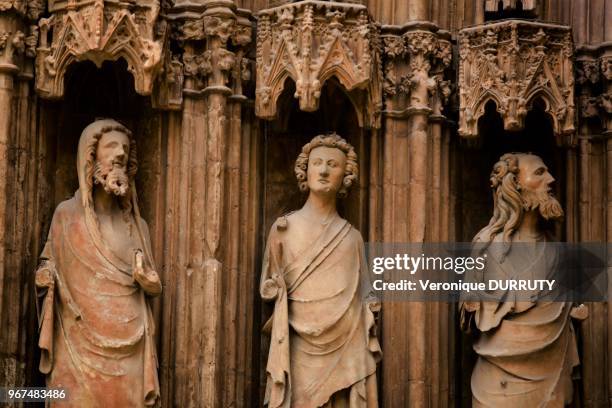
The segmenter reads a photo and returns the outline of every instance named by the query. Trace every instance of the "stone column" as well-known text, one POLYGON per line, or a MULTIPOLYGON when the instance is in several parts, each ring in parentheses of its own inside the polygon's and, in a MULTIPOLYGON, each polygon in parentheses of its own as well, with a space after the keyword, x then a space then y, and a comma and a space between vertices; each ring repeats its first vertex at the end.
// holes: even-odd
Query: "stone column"
POLYGON ((253 291, 248 271, 239 269, 239 263, 251 262, 254 255, 254 240, 250 231, 241 231, 240 224, 249 225, 251 214, 244 211, 246 204, 239 197, 250 192, 252 186, 244 184, 243 166, 250 167, 251 134, 243 132, 242 103, 247 99, 242 93, 242 82, 250 77, 250 67, 243 48, 251 39, 251 22, 244 16, 238 16, 234 3, 226 0, 204 2, 195 8, 193 4, 174 9, 183 52, 182 59, 184 78, 182 118, 175 115, 171 125, 179 132, 180 140, 169 140, 168 162, 172 164, 168 198, 171 209, 167 238, 171 241, 168 256, 171 294, 164 297, 164 316, 175 323, 164 327, 162 338, 162 352, 168 365, 162 371, 162 389, 167 390, 165 404, 190 407, 244 406, 251 395, 244 395, 245 377, 250 363, 244 353, 252 342, 249 313, 250 305, 242 301, 253 291))
MULTIPOLYGON (((578 187, 578 228, 577 233, 579 241, 590 242, 610 242, 609 227, 610 223, 609 198, 609 180, 605 179, 606 171, 609 171, 609 155, 610 113, 612 109, 610 102, 608 83, 606 76, 607 66, 604 50, 584 49, 579 50, 576 65, 576 80, 579 92, 579 111, 580 123, 578 135, 578 176, 576 180, 578 187)), ((610 306, 600 302, 590 302, 589 307, 589 318, 581 323, 583 366, 583 380, 582 385, 585 397, 584 407, 596 407, 608 403, 610 396, 610 365, 606 366, 604 362, 598 357, 602 348, 612 350, 611 341, 606 339, 605 333, 611 333, 610 306)))
MULTIPOLYGON (((606 204, 606 219, 607 223, 605 235, 607 244, 612 243, 612 49, 608 48, 604 49, 600 67, 601 68, 603 84, 603 93, 600 100, 600 106, 602 111, 603 123, 603 135, 605 142, 605 155, 607 174, 607 181, 605 186, 606 204)), ((608 352, 608 356, 612 356, 612 302, 608 301, 607 306, 607 331, 608 335, 607 339, 608 343, 607 348, 608 352)), ((607 369, 608 381, 608 388, 607 392, 608 400, 612 402, 612 363, 608 357, 608 365, 607 369)), ((606 19, 606 41, 612 40, 612 24, 606 19)), ((612 296, 612 282, 608 281, 608 296, 612 296)), ((612 7, 606 7, 607 16, 612 14, 612 7)))
POLYGON ((0 323, 4 329, 0 335, 0 384, 7 386, 21 386, 25 384, 26 373, 33 370, 33 359, 27 360, 35 345, 29 335, 35 325, 32 270, 35 266, 38 247, 31 247, 36 241, 33 235, 32 215, 37 204, 36 189, 33 179, 36 175, 35 155, 36 147, 34 111, 31 93, 33 76, 32 59, 35 55, 38 29, 27 23, 38 18, 40 9, 17 2, 8 2, 0 13, 0 112, 0 209, 0 323))
MULTIPOLYGON (((449 158, 442 157, 441 129, 438 125, 430 126, 429 119, 432 113, 432 96, 438 94, 439 88, 434 72, 441 72, 450 62, 450 44, 441 38, 434 24, 428 23, 412 23, 402 27, 383 26, 382 32, 385 56, 384 81, 385 106, 384 117, 386 133, 384 137, 384 161, 382 194, 383 206, 383 227, 382 236, 384 242, 409 242, 416 243, 441 239, 439 233, 430 233, 428 221, 435 219, 439 228, 441 196, 441 163, 449 158), (429 170, 432 158, 435 165, 432 174, 429 170)), ((449 378, 446 365, 440 362, 447 357, 445 352, 440 353, 441 343, 433 342, 433 352, 426 339, 426 333, 431 333, 434 337, 447 338, 454 328, 438 325, 440 317, 446 314, 443 306, 436 304, 398 302, 383 304, 383 350, 401 356, 405 359, 386 359, 383 363, 383 378, 394 380, 384 382, 382 391, 384 407, 417 406, 427 401, 443 406, 448 403, 449 378)))

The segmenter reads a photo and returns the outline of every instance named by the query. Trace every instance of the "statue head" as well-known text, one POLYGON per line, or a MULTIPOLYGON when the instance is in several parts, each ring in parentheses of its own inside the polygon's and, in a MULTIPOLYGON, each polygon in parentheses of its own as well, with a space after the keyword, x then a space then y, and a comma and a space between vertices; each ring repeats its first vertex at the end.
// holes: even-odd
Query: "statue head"
POLYGON ((79 178, 79 185, 85 206, 93 204, 93 187, 98 184, 105 191, 118 197, 123 208, 130 207, 132 183, 137 171, 136 146, 131 133, 125 126, 112 119, 104 119, 93 122, 84 129, 79 140, 78 157, 77 161, 79 178))
POLYGON ((126 195, 129 187, 128 163, 133 166, 132 172, 136 171, 136 163, 129 162, 130 152, 135 152, 134 146, 130 145, 134 142, 130 140, 128 131, 119 127, 111 127, 111 129, 100 133, 101 137, 97 141, 95 145, 95 156, 90 158, 93 163, 94 172, 93 177, 95 185, 99 185, 104 189, 106 193, 122 197, 126 195))
POLYGON ((98 219, 95 213, 94 198, 94 187, 98 186, 116 198, 125 220, 131 230, 132 212, 138 220, 139 216, 134 180, 137 169, 136 146, 131 133, 125 126, 112 119, 95 120, 83 130, 79 141, 77 163, 77 169, 79 181, 79 197, 85 212, 86 222, 91 233, 98 239, 99 231, 98 219))
POLYGON ((316 136, 310 142, 303 146, 302 150, 296 161, 294 168, 299 187, 302 192, 311 192, 317 194, 332 194, 342 197, 346 196, 350 187, 357 181, 358 171, 357 156, 353 147, 336 133, 316 136))
POLYGON ((555 180, 540 157, 529 153, 510 153, 502 156, 494 166, 490 178, 494 201, 494 213, 488 225, 478 233, 475 239, 486 242, 492 241, 497 234, 503 233, 503 241, 510 242, 512 235, 521 224, 525 212, 536 211, 543 220, 560 220, 563 216, 563 211, 561 205, 552 193, 552 184, 555 180))

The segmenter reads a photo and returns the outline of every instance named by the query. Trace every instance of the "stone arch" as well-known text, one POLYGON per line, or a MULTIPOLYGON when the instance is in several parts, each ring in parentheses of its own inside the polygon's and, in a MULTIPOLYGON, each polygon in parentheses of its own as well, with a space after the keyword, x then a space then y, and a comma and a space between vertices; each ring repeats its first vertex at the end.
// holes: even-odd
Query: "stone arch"
POLYGON ((503 114, 503 97, 499 95, 493 90, 487 89, 482 92, 478 97, 474 99, 467 109, 461 109, 464 111, 471 113, 471 115, 462 114, 461 116, 460 127, 458 131, 463 137, 477 137, 478 133, 478 120, 484 115, 486 106, 488 102, 493 102, 498 113, 503 114))
POLYGON ((116 61, 122 57, 128 64, 128 71, 133 75, 136 92, 142 95, 150 95, 160 65, 162 50, 161 43, 153 38, 153 21, 146 21, 148 30, 144 30, 136 21, 136 16, 126 9, 115 9, 104 10, 104 5, 97 3, 77 9, 61 12, 39 22, 42 42, 37 54, 37 67, 36 88, 42 96, 52 99, 62 98, 64 94, 64 78, 69 67, 77 61, 91 61, 100 67, 104 61, 116 61), (48 44, 49 31, 52 31, 52 42, 48 44), (100 26, 94 27, 92 21, 100 22, 100 26))

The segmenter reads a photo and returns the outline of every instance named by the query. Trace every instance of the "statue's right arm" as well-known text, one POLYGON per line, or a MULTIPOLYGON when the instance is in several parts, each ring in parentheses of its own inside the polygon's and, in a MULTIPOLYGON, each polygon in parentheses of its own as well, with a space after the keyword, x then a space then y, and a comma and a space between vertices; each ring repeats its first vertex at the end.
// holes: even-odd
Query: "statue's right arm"
POLYGON ((52 255, 51 248, 51 241, 52 240, 48 239, 42 252, 40 258, 40 263, 36 271, 35 276, 35 283, 38 288, 50 288, 54 285, 55 277, 55 263, 52 255))
POLYGON ((39 321, 39 336, 38 343, 41 353, 39 368, 40 372, 44 374, 49 374, 53 367, 53 343, 54 321, 54 310, 53 310, 56 273, 56 267, 52 252, 51 238, 49 238, 46 243, 40 257, 40 263, 35 273, 35 281, 38 297, 36 304, 39 321))
POLYGON ((260 286, 260 295, 264 301, 273 301, 277 298, 280 288, 277 280, 280 274, 277 259, 277 247, 275 226, 273 225, 269 235, 264 254, 264 258, 262 268, 262 272, 260 286))

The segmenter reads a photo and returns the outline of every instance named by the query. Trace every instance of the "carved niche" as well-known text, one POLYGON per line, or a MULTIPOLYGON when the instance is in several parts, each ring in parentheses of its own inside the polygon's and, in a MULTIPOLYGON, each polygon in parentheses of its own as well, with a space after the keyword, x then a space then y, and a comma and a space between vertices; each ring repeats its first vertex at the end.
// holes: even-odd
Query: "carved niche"
POLYGON ((381 69, 379 61, 379 30, 370 17, 365 6, 358 4, 312 1, 302 1, 264 10, 259 12, 256 61, 257 72, 255 109, 258 116, 265 119, 273 119, 277 112, 277 101, 285 86, 285 81, 290 77, 295 83, 296 90, 294 96, 299 99, 300 110, 311 112, 318 109, 320 94, 326 81, 334 77, 342 84, 356 109, 360 127, 380 127, 381 97, 381 69))
POLYGON ((128 68, 134 77, 136 91, 143 95, 149 95, 160 64, 162 49, 161 42, 155 39, 155 31, 159 8, 159 0, 146 0, 135 2, 115 2, 100 0, 89 1, 81 0, 50 0, 48 5, 51 17, 40 20, 40 45, 38 49, 36 64, 37 68, 36 85, 38 92, 43 96, 49 98, 62 98, 64 90, 64 77, 67 69, 73 62, 88 60, 99 66, 105 61, 123 58, 127 61, 128 68))
POLYGON ((501 1, 502 9, 506 11, 511 10, 519 10, 518 3, 520 2, 521 4, 520 10, 527 11, 533 11, 537 9, 539 1, 537 0, 521 0, 523 1, 513 0, 485 0, 485 12, 499 12, 499 6, 501 1))
POLYGON ((541 98, 545 104, 545 110, 552 118, 554 132, 558 136, 574 133, 575 127, 573 45, 570 27, 534 22, 515 20, 509 20, 460 30, 459 49, 460 58, 459 71, 460 122, 459 134, 464 137, 476 137, 478 133, 478 119, 484 114, 485 104, 489 101, 494 101, 503 120, 505 129, 511 131, 521 130, 524 126, 524 120, 534 100, 541 98))

